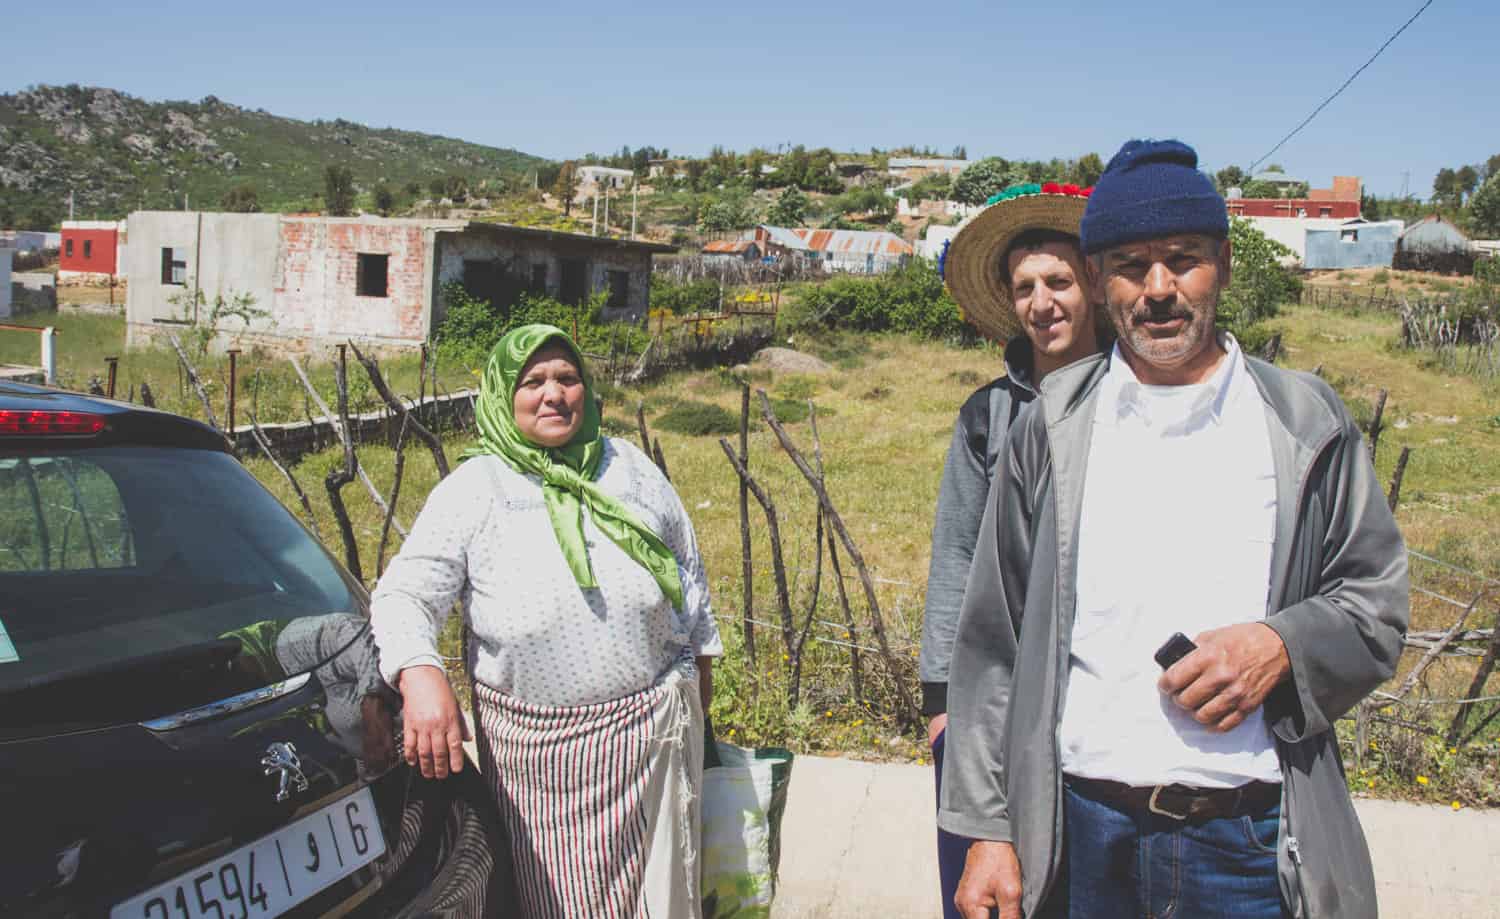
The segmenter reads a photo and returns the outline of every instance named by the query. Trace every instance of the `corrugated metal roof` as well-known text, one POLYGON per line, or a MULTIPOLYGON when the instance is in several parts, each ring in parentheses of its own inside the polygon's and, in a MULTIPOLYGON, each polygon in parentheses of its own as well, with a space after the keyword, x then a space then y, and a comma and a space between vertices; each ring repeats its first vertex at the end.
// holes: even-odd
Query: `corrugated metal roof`
POLYGON ((795 231, 791 229, 766 225, 762 225, 760 229, 764 231, 771 243, 786 248, 796 250, 807 250, 808 246, 805 240, 795 231))
POLYGON ((1252 176, 1250 180, 1260 182, 1266 182, 1278 184, 1304 184, 1306 180, 1280 172, 1270 171, 1263 171, 1252 176))
POLYGON ((754 244, 752 240, 715 240, 707 243, 702 247, 702 252, 708 254, 743 254, 754 244))
POLYGON ((1415 223, 1400 236, 1401 248, 1407 251, 1463 251, 1469 248, 1469 238, 1450 222, 1438 215, 1432 215, 1415 223))
POLYGON ((819 252, 832 252, 842 254, 872 254, 890 256, 911 255, 911 246, 900 237, 884 231, 828 230, 797 229, 793 231, 805 241, 807 248, 819 252))

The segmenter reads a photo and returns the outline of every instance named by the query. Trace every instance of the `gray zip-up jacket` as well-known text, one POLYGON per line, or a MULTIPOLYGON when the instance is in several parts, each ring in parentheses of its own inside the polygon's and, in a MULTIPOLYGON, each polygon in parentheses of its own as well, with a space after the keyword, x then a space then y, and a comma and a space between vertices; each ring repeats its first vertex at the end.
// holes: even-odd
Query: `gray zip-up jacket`
MULTIPOLYGON (((1282 823, 1277 847, 1280 887, 1294 917, 1376 917, 1378 913, 1369 852, 1348 793, 1333 723, 1394 672, 1410 614, 1405 546, 1373 470, 1359 430, 1334 392, 1318 378, 1247 358, 1248 368, 1265 401, 1277 483, 1276 523, 1266 624, 1277 631, 1289 654, 1292 675, 1264 703, 1283 771, 1282 823)), ((1078 531, 1097 391, 1110 357, 1098 356, 1055 372, 1044 381, 1039 400, 1013 424, 985 511, 949 674, 953 691, 938 823, 957 835, 1014 842, 1023 873, 1023 912, 1033 914, 1055 882, 1063 840, 1060 755, 1056 736, 1067 689, 1075 601, 1078 531)))
POLYGON ((1003 349, 1006 374, 972 393, 960 409, 945 462, 934 523, 919 666, 923 694, 922 713, 929 717, 946 712, 949 668, 962 603, 991 481, 1009 428, 1021 409, 1036 398, 1033 351, 1029 338, 1017 334, 1003 349))

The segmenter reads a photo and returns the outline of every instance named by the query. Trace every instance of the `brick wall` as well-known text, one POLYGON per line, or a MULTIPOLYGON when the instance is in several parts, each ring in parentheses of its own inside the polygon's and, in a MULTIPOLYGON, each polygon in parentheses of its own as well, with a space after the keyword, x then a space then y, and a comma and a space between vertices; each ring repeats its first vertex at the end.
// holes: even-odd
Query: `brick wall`
POLYGON ((420 225, 288 218, 280 222, 280 247, 274 296, 277 334, 327 340, 362 339, 401 341, 416 345, 428 337, 424 275, 426 247, 424 230, 420 225), (386 296, 360 296, 357 287, 360 253, 386 257, 386 296))

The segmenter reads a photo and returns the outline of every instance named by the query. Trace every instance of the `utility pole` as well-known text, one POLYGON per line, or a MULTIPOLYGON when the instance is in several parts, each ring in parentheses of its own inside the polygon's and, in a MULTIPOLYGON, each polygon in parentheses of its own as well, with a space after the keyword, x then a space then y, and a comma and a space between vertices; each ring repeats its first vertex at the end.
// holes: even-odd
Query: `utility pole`
POLYGON ((596 189, 593 202, 593 213, 591 223, 591 236, 597 236, 598 225, 599 197, 596 189))
POLYGON ((1410 171, 1403 171, 1403 182, 1401 194, 1402 199, 1404 199, 1408 196, 1409 190, 1409 179, 1410 171))
POLYGON ((638 182, 633 182, 632 187, 632 203, 631 232, 630 237, 633 241, 636 238, 637 224, 638 182))
POLYGON ((74 214, 75 210, 75 195, 74 191, 70 189, 69 196, 69 222, 73 221, 75 218, 74 214))
POLYGON ((604 202, 604 233, 607 237, 610 231, 609 228, 609 195, 610 185, 605 185, 604 202))

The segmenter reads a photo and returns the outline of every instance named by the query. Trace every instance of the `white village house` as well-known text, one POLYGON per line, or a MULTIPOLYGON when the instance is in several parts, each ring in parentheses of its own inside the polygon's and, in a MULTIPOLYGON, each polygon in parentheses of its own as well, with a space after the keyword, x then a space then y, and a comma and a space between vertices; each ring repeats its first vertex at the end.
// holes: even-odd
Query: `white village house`
POLYGON ((581 303, 596 292, 607 292, 606 319, 635 319, 648 310, 652 255, 676 251, 665 245, 461 220, 309 217, 254 213, 147 212, 130 214, 130 283, 126 303, 127 343, 153 339, 208 318, 220 298, 229 303, 249 297, 253 317, 247 324, 236 318, 220 320, 217 343, 299 350, 351 339, 379 347, 412 348, 428 340, 447 315, 447 285, 458 282, 473 296, 506 311, 524 291, 542 294, 567 303, 581 303))

